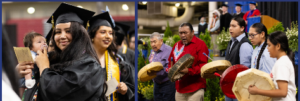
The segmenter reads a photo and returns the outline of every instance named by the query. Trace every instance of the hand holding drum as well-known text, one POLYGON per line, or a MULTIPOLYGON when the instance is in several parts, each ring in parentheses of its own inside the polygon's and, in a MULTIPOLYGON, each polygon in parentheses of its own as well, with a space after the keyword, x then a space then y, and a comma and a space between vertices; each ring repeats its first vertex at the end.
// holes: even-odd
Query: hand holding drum
POLYGON ((156 77, 156 73, 161 70, 163 69, 163 65, 159 62, 151 62, 153 63, 148 64, 141 69, 138 73, 138 79, 143 82, 148 81, 156 77))
POLYGON ((180 79, 182 77, 187 73, 188 68, 192 66, 194 59, 194 57, 193 56, 189 54, 186 54, 180 58, 170 69, 168 75, 169 78, 171 82, 175 82, 175 81, 180 79))
POLYGON ((275 88, 275 86, 269 74, 259 70, 252 68, 238 73, 233 85, 232 90, 234 94, 239 101, 270 101, 273 99, 270 97, 259 95, 251 95, 248 90, 249 86, 254 86, 260 89, 267 90, 274 90, 275 88))

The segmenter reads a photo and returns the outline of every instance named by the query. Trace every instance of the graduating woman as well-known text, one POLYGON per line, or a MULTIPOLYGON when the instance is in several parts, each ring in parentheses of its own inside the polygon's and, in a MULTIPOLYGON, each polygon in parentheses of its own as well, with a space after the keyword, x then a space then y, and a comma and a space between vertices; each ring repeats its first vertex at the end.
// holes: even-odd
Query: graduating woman
POLYGON ((47 51, 46 47, 43 51, 38 50, 38 55, 36 58, 36 63, 39 68, 39 75, 40 73, 37 101, 98 101, 105 100, 105 87, 106 89, 105 80, 105 71, 101 70, 98 58, 92 46, 91 41, 85 28, 84 27, 86 24, 88 19, 94 15, 94 12, 90 11, 74 6, 64 3, 62 3, 54 13, 48 21, 53 23, 53 34, 50 40, 53 42, 54 50, 49 53, 49 60, 47 55, 47 51))
POLYGON ((116 38, 115 39, 115 34, 113 30, 114 26, 114 24, 108 12, 105 12, 100 14, 93 17, 89 22, 90 23, 89 34, 98 57, 102 68, 102 70, 106 70, 107 76, 106 80, 109 80, 114 78, 119 82, 117 90, 117 92, 112 93, 108 98, 109 101, 127 101, 132 100, 134 101, 134 79, 132 76, 132 67, 127 63, 123 61, 122 62, 122 57, 121 57, 117 54, 117 50, 116 46, 114 42, 116 38))

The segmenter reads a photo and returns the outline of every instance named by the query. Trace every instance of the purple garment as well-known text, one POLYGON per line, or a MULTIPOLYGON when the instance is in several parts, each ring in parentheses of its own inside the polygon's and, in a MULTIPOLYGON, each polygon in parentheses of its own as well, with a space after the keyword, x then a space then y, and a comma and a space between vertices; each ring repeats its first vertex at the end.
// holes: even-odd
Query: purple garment
POLYGON ((152 54, 153 56, 152 62, 161 62, 163 66, 164 69, 158 72, 157 71, 157 75, 153 80, 153 81, 160 84, 161 83, 163 83, 169 80, 168 75, 167 71, 166 73, 166 68, 168 68, 168 58, 172 50, 172 47, 168 46, 169 45, 162 44, 161 48, 156 52, 155 52, 152 49, 149 57, 149 61, 152 54), (154 53, 153 55, 153 51, 154 53))

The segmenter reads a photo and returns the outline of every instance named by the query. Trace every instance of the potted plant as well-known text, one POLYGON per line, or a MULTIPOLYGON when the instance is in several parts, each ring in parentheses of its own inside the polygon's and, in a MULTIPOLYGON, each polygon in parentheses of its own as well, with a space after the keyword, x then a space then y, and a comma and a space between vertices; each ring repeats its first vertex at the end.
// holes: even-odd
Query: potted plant
POLYGON ((291 27, 291 29, 287 28, 285 29, 287 29, 286 33, 288 40, 289 47, 292 51, 293 52, 295 53, 295 64, 298 65, 298 25, 297 20, 296 22, 292 22, 291 27))
POLYGON ((226 49, 230 40, 231 40, 231 37, 229 31, 222 30, 220 34, 217 36, 217 41, 216 39, 218 47, 218 48, 221 52, 219 53, 223 53, 219 56, 225 56, 226 49))
POLYGON ((284 28, 282 24, 282 22, 280 22, 275 25, 271 27, 272 28, 268 30, 268 34, 269 34, 275 31, 280 31, 284 32, 284 28))

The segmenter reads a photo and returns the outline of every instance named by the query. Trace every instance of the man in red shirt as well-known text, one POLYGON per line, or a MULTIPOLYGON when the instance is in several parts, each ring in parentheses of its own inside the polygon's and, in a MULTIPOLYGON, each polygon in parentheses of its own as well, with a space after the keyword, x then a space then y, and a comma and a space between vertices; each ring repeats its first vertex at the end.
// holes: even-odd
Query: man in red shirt
POLYGON ((243 18, 246 22, 246 26, 247 24, 247 20, 249 17, 260 16, 261 14, 259 10, 257 9, 256 8, 256 2, 252 1, 249 3, 250 11, 248 11, 244 14, 243 18))
MULTIPOLYGON (((176 93, 175 96, 176 101, 204 101, 204 90, 206 87, 206 80, 202 78, 201 79, 200 73, 201 67, 207 63, 208 59, 207 57, 203 55, 203 53, 208 54, 208 49, 204 41, 201 40, 194 35, 194 31, 192 25, 189 23, 184 23, 180 25, 179 30, 179 35, 181 39, 179 42, 175 43, 169 56, 168 61, 171 61, 171 57, 173 60, 174 65, 180 58, 186 54, 190 54, 194 57, 194 61, 191 67, 186 67, 181 71, 179 71, 186 74, 179 80, 175 82, 176 93)), ((168 68, 166 69, 167 73, 171 67, 171 62, 168 63, 168 68)))

